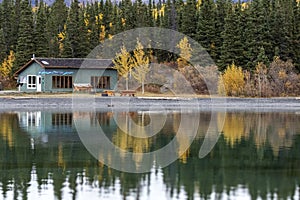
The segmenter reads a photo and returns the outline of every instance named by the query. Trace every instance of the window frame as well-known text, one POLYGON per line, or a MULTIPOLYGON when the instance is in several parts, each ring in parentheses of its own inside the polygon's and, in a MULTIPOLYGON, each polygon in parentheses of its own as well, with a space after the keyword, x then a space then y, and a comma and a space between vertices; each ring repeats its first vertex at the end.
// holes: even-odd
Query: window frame
POLYGON ((73 87, 73 76, 61 76, 53 75, 52 78, 52 89, 72 89, 73 87))
POLYGON ((111 87, 111 76, 91 76, 91 78, 90 82, 93 88, 98 89, 110 89, 111 87), (104 86, 106 87, 103 87, 104 86))
POLYGON ((37 87, 37 76, 35 75, 27 75, 27 89, 36 89, 37 87), (34 83, 30 83, 33 82, 33 79, 31 78, 34 78, 35 82, 34 83))

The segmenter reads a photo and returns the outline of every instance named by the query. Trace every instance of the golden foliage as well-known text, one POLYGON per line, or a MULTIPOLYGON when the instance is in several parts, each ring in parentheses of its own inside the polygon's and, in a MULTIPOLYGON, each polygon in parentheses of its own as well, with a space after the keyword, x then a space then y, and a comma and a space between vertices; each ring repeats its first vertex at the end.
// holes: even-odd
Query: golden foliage
POLYGON ((121 52, 116 54, 116 58, 113 61, 114 65, 114 69, 116 69, 118 71, 119 75, 125 77, 123 78, 128 79, 128 73, 130 72, 132 65, 132 59, 130 54, 127 50, 125 46, 123 45, 121 48, 121 52))
POLYGON ((156 21, 158 17, 158 13, 157 9, 152 9, 152 16, 153 16, 156 21))
POLYGON ((242 94, 244 89, 245 82, 244 77, 244 75, 242 71, 242 68, 237 66, 233 63, 232 65, 228 66, 224 73, 224 74, 219 77, 219 85, 218 90, 219 94, 225 94, 229 96, 237 96, 242 94), (223 87, 221 86, 224 86, 225 91, 223 91, 223 87))
POLYGON ((86 17, 84 20, 85 26, 88 26, 89 25, 89 21, 86 17))
POLYGON ((166 5, 164 3, 160 9, 155 8, 153 9, 152 10, 152 15, 155 20, 159 19, 158 18, 158 16, 163 17, 165 14, 165 9, 166 5))
POLYGON ((63 31, 59 33, 58 33, 57 37, 58 37, 59 44, 59 48, 60 52, 62 52, 64 48, 63 40, 64 41, 66 37, 66 25, 64 25, 64 31, 63 31))
POLYGON ((122 27, 123 25, 124 27, 126 23, 126 19, 125 18, 121 18, 122 27))
POLYGON ((249 3, 247 2, 243 2, 241 5, 241 7, 242 11, 243 11, 249 8, 249 3))
POLYGON ((97 26, 98 25, 100 24, 100 23, 103 19, 103 15, 104 14, 100 13, 96 16, 95 17, 97 26))
POLYGON ((165 12, 165 7, 166 7, 164 3, 161 7, 161 9, 159 11, 160 16, 163 17, 165 12))
POLYGON ((196 5, 197 9, 199 9, 202 3, 202 0, 197 0, 197 4, 196 5))
POLYGON ((58 32, 58 37, 59 41, 63 41, 64 40, 66 36, 65 32, 60 32, 59 34, 58 32))
POLYGON ((108 36, 107 36, 110 41, 113 37, 113 35, 112 34, 108 34, 108 36))
POLYGON ((177 45, 177 49, 178 47, 180 51, 179 56, 181 57, 177 59, 178 65, 179 67, 183 67, 187 65, 192 55, 192 50, 191 45, 190 45, 187 37, 184 37, 184 38, 180 40, 180 41, 177 45))
POLYGON ((101 25, 100 27, 101 33, 100 31, 99 38, 100 42, 105 40, 106 32, 106 27, 103 25, 101 25))
POLYGON ((35 5, 33 8, 32 6, 32 11, 33 13, 37 13, 38 9, 37 5, 36 7, 35 5))
POLYGON ((5 78, 9 78, 10 74, 11 76, 12 71, 12 67, 15 60, 15 56, 13 51, 10 51, 10 53, 7 57, 3 62, 0 67, 0 75, 5 78))
POLYGON ((150 61, 149 56, 147 56, 143 49, 144 48, 140 41, 138 39, 137 42, 136 48, 133 53, 134 54, 133 57, 134 70, 132 72, 133 77, 140 83, 142 84, 142 93, 144 93, 144 83, 146 78, 146 74, 150 71, 149 67, 149 63, 150 61))

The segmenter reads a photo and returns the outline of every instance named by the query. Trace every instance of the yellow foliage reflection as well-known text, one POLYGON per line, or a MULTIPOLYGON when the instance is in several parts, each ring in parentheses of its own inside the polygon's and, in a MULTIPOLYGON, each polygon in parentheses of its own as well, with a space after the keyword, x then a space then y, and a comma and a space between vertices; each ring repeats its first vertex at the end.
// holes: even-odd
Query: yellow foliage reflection
POLYGON ((297 133, 300 129, 299 120, 300 122, 300 116, 292 113, 282 113, 284 112, 276 113, 252 113, 240 112, 236 113, 218 113, 218 118, 222 119, 225 114, 225 119, 224 126, 220 123, 218 123, 218 128, 223 132, 225 140, 231 145, 231 147, 240 142, 242 138, 250 138, 250 132, 252 137, 257 148, 262 148, 267 144, 271 146, 273 151, 273 156, 278 156, 279 150, 282 148, 288 148, 292 146, 293 138, 297 133))
MULTIPOLYGON (((126 113, 116 113, 119 125, 122 128, 117 128, 117 130, 113 137, 113 141, 115 145, 124 150, 129 151, 135 153, 140 153, 142 154, 135 154, 133 158, 132 158, 135 163, 137 168, 140 166, 143 159, 143 155, 142 153, 149 152, 150 147, 151 143, 151 138, 147 137, 150 133, 147 133, 147 132, 144 125, 145 125, 145 121, 143 116, 139 116, 137 113, 129 112, 130 113, 124 112, 126 113), (135 137, 131 135, 131 133, 136 133, 139 137, 135 137), (136 123, 136 127, 132 125, 136 123)), ((124 159, 126 159, 123 154, 119 155, 124 159)))
POLYGON ((14 142, 12 126, 12 122, 13 114, 6 114, 4 115, 0 115, 0 133, 3 139, 7 141, 8 145, 10 148, 13 147, 14 142))
MULTIPOLYGON (((226 113, 225 115, 225 119, 222 131, 227 142, 230 143, 231 146, 234 146, 235 143, 240 141, 242 137, 246 137, 248 135, 245 129, 245 122, 243 117, 243 113, 226 113)), ((219 113, 218 116, 218 120, 224 119, 223 118, 223 117, 224 113, 219 113)), ((220 128, 220 123, 219 126, 220 128)))

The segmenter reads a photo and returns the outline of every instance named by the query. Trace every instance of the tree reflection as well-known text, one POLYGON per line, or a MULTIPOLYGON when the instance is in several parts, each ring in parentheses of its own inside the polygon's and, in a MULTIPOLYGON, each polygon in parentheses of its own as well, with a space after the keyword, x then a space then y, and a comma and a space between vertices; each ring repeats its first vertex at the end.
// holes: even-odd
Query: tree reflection
MULTIPOLYGON (((27 129, 20 126, 20 113, 0 113, 0 188, 3 198, 13 195, 15 199, 28 199, 29 192, 35 184, 30 184, 36 181, 37 189, 40 193, 53 187, 53 194, 56 199, 61 199, 68 194, 72 199, 76 199, 82 188, 97 188, 99 192, 95 196, 100 195, 101 191, 111 192, 117 188, 121 196, 125 199, 129 196, 142 199, 143 188, 148 188, 153 182, 150 178, 153 173, 158 177, 157 171, 161 170, 163 182, 167 189, 168 195, 175 198, 184 190, 187 199, 194 199, 196 194, 205 199, 212 198, 222 198, 225 192, 230 196, 240 187, 244 187, 253 200, 259 198, 264 199, 275 198, 284 199, 293 198, 300 182, 300 123, 300 116, 293 113, 266 113, 232 112, 226 114, 225 124, 222 130, 224 134, 220 137, 218 142, 209 155, 202 159, 198 159, 199 146, 202 142, 212 113, 201 113, 200 129, 197 137, 188 150, 183 150, 179 147, 187 142, 188 138, 181 138, 177 139, 178 147, 178 155, 182 155, 179 159, 167 167, 160 170, 159 166, 153 166, 153 171, 149 173, 139 174, 124 173, 110 168, 102 164, 89 153, 81 143, 70 120, 63 120, 67 125, 41 120, 41 127, 45 123, 43 129, 27 129), (40 130, 39 134, 48 136, 46 140, 35 132, 40 130), (119 183, 120 187, 116 187, 119 183)), ((127 134, 116 126, 113 122, 113 113, 70 113, 62 115, 49 112, 41 112, 42 118, 51 119, 60 119, 61 116, 65 116, 69 119, 76 117, 86 117, 91 119, 92 124, 100 122, 108 132, 106 136, 121 148, 136 152, 149 152, 162 147, 173 139, 179 126, 181 113, 174 113, 168 114, 165 125, 159 134, 149 138, 136 138, 127 134)), ((148 124, 150 119, 145 116, 143 120, 139 113, 117 113, 121 117, 129 116, 136 124, 148 124)), ((131 158, 137 165, 143 163, 143 158, 131 158)), ((148 134, 141 125, 138 132, 144 135, 148 134)), ((182 125, 188 127, 188 123, 182 125)))
POLYGON ((293 113, 286 113, 282 112, 278 113, 260 113, 238 112, 227 112, 226 114, 222 113, 218 113, 218 115, 225 115, 225 122, 223 127, 221 127, 226 141, 232 146, 236 145, 236 144, 241 142, 242 139, 249 140, 249 136, 253 137, 256 146, 258 151, 266 146, 271 145, 274 155, 274 156, 278 156, 279 152, 281 148, 289 148, 292 146, 293 138, 299 132, 300 128, 299 122, 300 120, 300 116, 293 113))

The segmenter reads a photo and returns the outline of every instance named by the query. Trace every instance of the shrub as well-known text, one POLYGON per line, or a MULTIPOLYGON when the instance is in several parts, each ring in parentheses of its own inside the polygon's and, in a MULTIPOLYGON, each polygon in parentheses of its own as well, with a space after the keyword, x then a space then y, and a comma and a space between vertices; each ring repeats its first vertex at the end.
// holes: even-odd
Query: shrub
POLYGON ((238 96, 242 94, 243 94, 245 84, 244 75, 242 68, 237 66, 233 63, 232 65, 228 66, 226 70, 225 69, 224 74, 219 77, 218 88, 218 90, 219 94, 224 95, 224 94, 228 96, 238 96))
POLYGON ((298 75, 296 73, 295 68, 291 61, 283 61, 279 58, 275 58, 273 62, 270 65, 268 74, 270 83, 270 87, 273 96, 293 96, 300 95, 300 83, 298 75))

